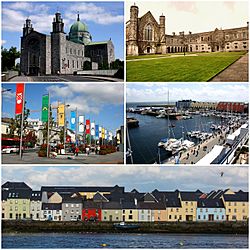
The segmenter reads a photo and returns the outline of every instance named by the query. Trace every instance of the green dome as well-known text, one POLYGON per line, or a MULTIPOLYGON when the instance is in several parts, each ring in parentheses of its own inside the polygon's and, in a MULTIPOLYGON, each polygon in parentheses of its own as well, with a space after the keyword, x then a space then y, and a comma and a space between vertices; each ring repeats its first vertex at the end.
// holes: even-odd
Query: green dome
POLYGON ((81 32, 89 31, 88 30, 87 25, 83 23, 79 20, 77 21, 72 25, 70 29, 70 33, 81 32))

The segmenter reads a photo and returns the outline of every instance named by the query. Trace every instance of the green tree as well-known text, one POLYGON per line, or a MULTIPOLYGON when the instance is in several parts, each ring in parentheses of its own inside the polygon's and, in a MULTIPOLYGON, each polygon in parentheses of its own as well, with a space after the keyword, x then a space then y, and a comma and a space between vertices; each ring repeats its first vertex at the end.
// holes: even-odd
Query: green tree
POLYGON ((15 69, 15 60, 18 58, 20 58, 20 53, 17 49, 16 47, 11 47, 8 51, 8 49, 2 47, 1 49, 2 55, 2 71, 8 69, 8 70, 13 69, 15 69))

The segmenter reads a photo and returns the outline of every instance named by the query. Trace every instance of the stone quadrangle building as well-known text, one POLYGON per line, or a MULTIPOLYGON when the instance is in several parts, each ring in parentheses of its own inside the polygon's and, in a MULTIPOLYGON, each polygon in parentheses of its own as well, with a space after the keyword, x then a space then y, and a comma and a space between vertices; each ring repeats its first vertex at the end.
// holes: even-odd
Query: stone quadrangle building
POLYGON ((21 38, 21 58, 20 62, 21 72, 26 75, 39 75, 72 74, 77 71, 82 70, 84 66, 84 62, 88 61, 92 69, 98 69, 98 64, 106 64, 110 65, 115 59, 114 50, 114 46, 111 40, 100 42, 92 42, 92 38, 85 23, 82 23, 78 14, 77 20, 70 28, 69 36, 64 31, 64 23, 60 13, 56 12, 52 25, 52 31, 50 35, 43 34, 35 31, 31 24, 31 20, 27 19, 23 29, 23 35, 21 38))
POLYGON ((141 17, 138 17, 139 9, 137 6, 133 5, 130 9, 130 19, 127 23, 126 30, 126 55, 153 54, 161 54, 181 52, 218 52, 222 51, 226 52, 237 51, 248 51, 248 39, 249 35, 248 30, 248 22, 246 27, 227 29, 222 30, 217 28, 213 31, 192 34, 190 31, 189 34, 184 34, 184 32, 180 32, 178 36, 175 32, 171 35, 166 35, 165 16, 161 15, 159 18, 159 24, 154 18, 150 11, 149 11, 141 17))

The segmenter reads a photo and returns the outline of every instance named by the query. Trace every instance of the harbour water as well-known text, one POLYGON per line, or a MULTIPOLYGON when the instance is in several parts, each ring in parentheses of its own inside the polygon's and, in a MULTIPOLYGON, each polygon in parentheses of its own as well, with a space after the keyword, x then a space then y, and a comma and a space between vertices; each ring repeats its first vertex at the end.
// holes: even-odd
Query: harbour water
MULTIPOLYGON (((170 120, 171 123, 174 127, 169 128, 169 124, 168 119, 164 118, 157 118, 153 116, 144 115, 133 113, 128 113, 127 116, 129 117, 133 117, 139 120, 139 127, 135 128, 132 128, 128 130, 131 145, 133 160, 133 164, 152 164, 158 161, 158 142, 163 138, 169 137, 173 138, 174 137, 178 139, 182 137, 186 139, 186 135, 188 131, 199 130, 206 132, 213 132, 210 128, 212 124, 220 124, 224 122, 221 118, 214 116, 209 116, 209 117, 198 115, 193 115, 193 119, 181 120, 170 120)), ((165 160, 170 156, 163 148, 160 151, 161 160, 165 160)), ((129 157, 126 163, 130 163, 129 157)))
POLYGON ((40 234, 2 234, 2 248, 75 248, 73 249, 82 248, 159 248, 232 248, 248 248, 248 235, 233 235, 211 234, 90 234, 82 233, 75 234, 45 233, 40 234))

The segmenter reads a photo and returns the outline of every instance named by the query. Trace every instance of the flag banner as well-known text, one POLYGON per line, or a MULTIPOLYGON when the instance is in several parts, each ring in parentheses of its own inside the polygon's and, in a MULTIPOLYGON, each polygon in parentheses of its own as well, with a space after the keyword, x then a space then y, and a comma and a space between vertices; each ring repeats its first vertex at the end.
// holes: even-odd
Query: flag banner
POLYGON ((102 138, 102 128, 103 127, 99 126, 99 138, 102 138))
POLYGON ((91 136, 95 136, 95 123, 93 121, 91 124, 91 136))
POLYGON ((41 117, 42 122, 48 122, 49 108, 49 95, 43 95, 42 100, 42 119, 41 117))
POLYGON ((99 125, 95 125, 95 137, 97 141, 99 138, 99 125))
POLYGON ((105 128, 102 128, 102 139, 105 139, 105 128))
POLYGON ((64 126, 65 122, 65 105, 63 104, 59 104, 58 109, 58 124, 59 128, 60 126, 64 126))
POLYGON ((107 139, 107 136, 108 132, 109 131, 105 130, 105 135, 104 139, 107 139))
POLYGON ((90 120, 88 120, 90 119, 86 120, 86 134, 90 134, 90 120))
POLYGON ((112 132, 109 132, 109 141, 112 141, 112 136, 113 138, 112 132))
POLYGON ((76 131, 76 111, 71 111, 70 116, 70 129, 74 131, 76 131))
POLYGON ((79 116, 78 120, 79 122, 79 127, 78 131, 81 133, 85 132, 84 131, 84 116, 79 116))
POLYGON ((15 113, 16 115, 21 114, 22 114, 24 99, 24 83, 17 83, 16 86, 16 100, 15 113))

